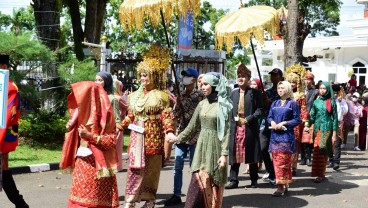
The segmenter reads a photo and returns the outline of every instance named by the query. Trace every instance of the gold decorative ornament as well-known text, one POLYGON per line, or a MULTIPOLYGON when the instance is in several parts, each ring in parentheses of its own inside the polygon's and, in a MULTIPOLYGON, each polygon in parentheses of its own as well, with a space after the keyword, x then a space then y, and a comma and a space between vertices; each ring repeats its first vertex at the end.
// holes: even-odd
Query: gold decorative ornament
POLYGON ((171 63, 170 52, 168 49, 164 48, 157 44, 154 44, 150 46, 149 50, 143 53, 143 61, 138 64, 137 68, 137 72, 138 80, 140 80, 141 73, 144 73, 148 75, 156 87, 157 89, 164 90, 166 89, 166 84, 167 80, 166 71, 168 67, 169 67, 171 63))
POLYGON ((297 91, 296 95, 294 92, 294 97, 299 97, 303 94, 304 94, 305 85, 303 81, 305 77, 306 71, 306 70, 302 65, 298 64, 288 67, 285 71, 285 79, 291 83, 292 82, 296 82, 297 84, 297 91))

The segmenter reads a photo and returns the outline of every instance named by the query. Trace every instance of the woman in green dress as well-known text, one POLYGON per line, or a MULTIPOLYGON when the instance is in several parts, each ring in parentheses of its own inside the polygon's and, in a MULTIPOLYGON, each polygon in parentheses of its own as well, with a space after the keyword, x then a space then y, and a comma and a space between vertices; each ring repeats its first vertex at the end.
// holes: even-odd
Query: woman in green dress
POLYGON ((222 74, 211 72, 204 75, 202 79, 202 91, 206 98, 199 103, 190 122, 184 131, 178 135, 176 142, 185 142, 196 129, 201 129, 200 132, 192 165, 192 178, 189 187, 185 207, 190 208, 196 207, 213 208, 221 207, 224 187, 224 185, 227 181, 227 162, 229 143, 228 145, 229 135, 229 128, 230 112, 232 108, 232 104, 230 98, 230 88, 226 79, 222 74))
POLYGON ((329 152, 332 151, 332 144, 336 139, 336 132, 338 128, 337 106, 331 86, 329 82, 322 82, 319 86, 319 96, 314 102, 310 114, 309 123, 313 125, 313 135, 314 145, 312 165, 312 171, 311 173, 312 177, 316 177, 314 180, 315 183, 319 183, 325 180, 325 174, 327 161, 329 152))

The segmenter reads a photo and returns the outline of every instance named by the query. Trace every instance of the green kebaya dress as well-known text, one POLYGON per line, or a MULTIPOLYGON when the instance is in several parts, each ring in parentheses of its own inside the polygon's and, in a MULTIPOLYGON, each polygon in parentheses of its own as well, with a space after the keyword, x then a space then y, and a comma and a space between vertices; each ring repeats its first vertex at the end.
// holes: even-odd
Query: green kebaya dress
POLYGON ((227 120, 225 123, 224 136, 221 140, 218 138, 217 127, 217 118, 218 104, 217 102, 209 103, 208 99, 205 99, 199 103, 187 127, 178 136, 178 140, 181 142, 185 142, 186 140, 191 138, 190 136, 196 129, 200 129, 200 132, 191 168, 193 173, 201 170, 205 170, 213 180, 216 185, 224 185, 227 181, 227 167, 220 169, 218 167, 218 162, 219 158, 223 155, 227 156, 229 147, 229 123, 227 120))

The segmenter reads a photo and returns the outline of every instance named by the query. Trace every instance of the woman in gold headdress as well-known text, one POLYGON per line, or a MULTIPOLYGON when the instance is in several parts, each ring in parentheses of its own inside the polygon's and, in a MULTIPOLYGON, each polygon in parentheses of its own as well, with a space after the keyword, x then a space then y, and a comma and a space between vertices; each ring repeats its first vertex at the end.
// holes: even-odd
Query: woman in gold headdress
MULTIPOLYGON (((302 140, 304 125, 308 124, 309 114, 306 107, 306 96, 304 91, 305 89, 303 80, 305 76, 306 71, 304 67, 299 64, 296 65, 293 65, 287 68, 285 72, 285 77, 287 81, 289 81, 292 87, 294 99, 297 103, 299 107, 300 113, 300 117, 301 121, 300 124, 295 127, 294 130, 296 141, 296 152, 293 156, 292 175, 296 175, 296 173, 298 158, 301 148, 301 142, 310 142, 302 140)), ((306 161, 301 161, 301 164, 304 165, 306 161)))
POLYGON ((165 135, 169 138, 176 138, 174 134, 174 125, 171 117, 169 103, 170 105, 169 96, 166 90, 166 77, 165 72, 170 63, 170 58, 168 50, 163 49, 157 45, 152 45, 148 52, 144 54, 143 62, 139 63, 137 68, 138 76, 141 82, 140 88, 129 96, 129 107, 128 114, 122 122, 117 126, 121 130, 127 128, 131 129, 130 141, 128 149, 129 158, 125 199, 125 207, 135 207, 135 202, 146 201, 144 207, 154 207, 159 181, 160 171, 162 166, 164 149, 164 143, 165 135))

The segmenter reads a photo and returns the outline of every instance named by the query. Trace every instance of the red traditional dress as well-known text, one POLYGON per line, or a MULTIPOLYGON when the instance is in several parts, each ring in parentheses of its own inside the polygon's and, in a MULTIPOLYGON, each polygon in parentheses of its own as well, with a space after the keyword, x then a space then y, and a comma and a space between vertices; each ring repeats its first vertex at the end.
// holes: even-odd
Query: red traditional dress
POLYGON ((308 142, 303 139, 303 131, 305 124, 305 122, 308 122, 309 118, 309 114, 306 107, 306 97, 304 93, 301 93, 297 92, 295 93, 294 94, 294 99, 297 104, 298 104, 300 112, 300 120, 301 120, 300 124, 295 127, 294 130, 295 137, 296 141, 296 154, 293 155, 293 163, 292 168, 294 169, 298 168, 297 167, 298 156, 301 150, 301 143, 309 143, 309 140, 308 142))
POLYGON ((117 182, 115 174, 117 161, 116 152, 116 146, 115 123, 113 111, 107 94, 102 86, 93 82, 86 81, 72 84, 72 92, 68 97, 68 104, 70 115, 77 115, 77 119, 69 132, 66 133, 61 158, 60 169, 73 169, 72 182, 72 187, 69 199, 68 207, 74 208, 77 207, 97 207, 101 208, 110 207, 119 207, 117 182), (78 134, 78 126, 83 125, 93 134, 92 138, 85 138, 81 139, 78 134))

